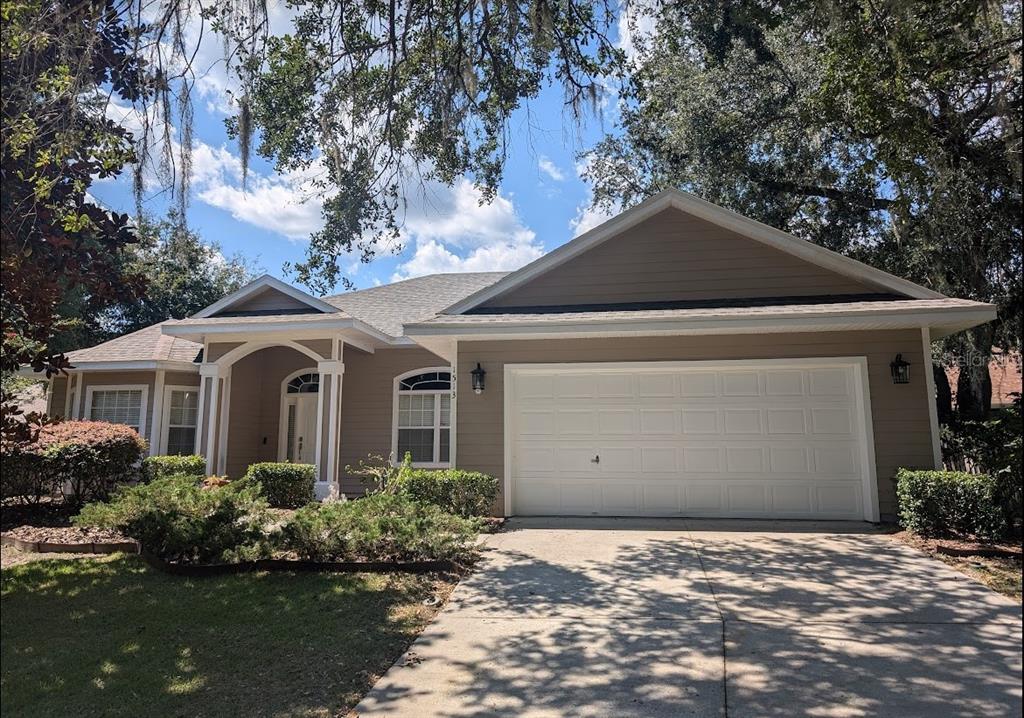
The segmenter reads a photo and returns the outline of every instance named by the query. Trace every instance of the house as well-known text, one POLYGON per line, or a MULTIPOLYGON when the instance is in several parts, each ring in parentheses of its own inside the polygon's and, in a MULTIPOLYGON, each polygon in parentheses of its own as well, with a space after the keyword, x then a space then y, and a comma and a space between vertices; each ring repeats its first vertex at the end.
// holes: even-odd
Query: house
POLYGON ((49 386, 49 407, 54 414, 129 423, 150 441, 152 454, 198 452, 206 457, 208 472, 238 476, 254 461, 279 460, 316 464, 318 494, 362 490, 346 468, 372 453, 399 457, 410 451, 417 466, 474 469, 500 477, 502 489, 496 514, 772 517, 877 520, 896 511, 892 477, 898 467, 941 466, 929 342, 995 318, 993 305, 947 297, 683 193, 669 190, 643 202, 515 272, 433 275, 319 299, 267 275, 187 319, 165 322, 70 355, 74 368, 49 386))
MULTIPOLYGON (((1022 391, 1022 358, 1020 352, 1003 350, 998 348, 993 348, 992 355, 988 363, 988 370, 992 388, 991 395, 991 408, 996 409, 1002 409, 1011 406, 1022 391)), ((957 363, 952 363, 944 369, 952 392, 952 397, 955 404, 960 367, 957 363)), ((951 357, 952 361, 963 360, 956 357, 951 357)))

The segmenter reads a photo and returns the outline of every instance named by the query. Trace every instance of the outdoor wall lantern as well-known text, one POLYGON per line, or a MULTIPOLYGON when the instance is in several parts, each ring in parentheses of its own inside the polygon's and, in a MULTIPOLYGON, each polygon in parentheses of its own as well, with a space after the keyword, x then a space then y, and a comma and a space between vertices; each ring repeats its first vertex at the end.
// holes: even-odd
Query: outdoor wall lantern
POLYGON ((894 384, 908 384, 910 380, 910 363, 902 359, 902 354, 897 354, 894 360, 890 363, 891 375, 894 384))
POLYGON ((471 371, 472 383, 472 387, 475 394, 481 394, 485 387, 485 379, 486 371, 481 366, 478 361, 476 368, 471 371))

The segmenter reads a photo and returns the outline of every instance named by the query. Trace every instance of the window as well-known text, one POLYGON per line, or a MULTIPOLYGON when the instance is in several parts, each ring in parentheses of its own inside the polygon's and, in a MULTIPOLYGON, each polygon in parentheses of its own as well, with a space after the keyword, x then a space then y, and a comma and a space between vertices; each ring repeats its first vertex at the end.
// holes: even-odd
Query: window
POLYGON ((195 453, 195 448, 198 419, 198 387, 167 387, 165 397, 166 414, 165 419, 165 448, 163 453, 170 455, 189 455, 195 453))
POLYGON ((93 387, 89 386, 86 391, 87 419, 122 424, 135 428, 141 435, 145 435, 146 386, 93 387))
POLYGON ((448 466, 450 459, 452 381, 450 370, 444 369, 418 370, 396 379, 394 447, 395 460, 400 462, 408 451, 411 455, 413 463, 418 465, 448 466))
POLYGON ((286 393, 318 393, 320 377, 318 373, 307 373, 295 377, 288 382, 286 389, 286 393))

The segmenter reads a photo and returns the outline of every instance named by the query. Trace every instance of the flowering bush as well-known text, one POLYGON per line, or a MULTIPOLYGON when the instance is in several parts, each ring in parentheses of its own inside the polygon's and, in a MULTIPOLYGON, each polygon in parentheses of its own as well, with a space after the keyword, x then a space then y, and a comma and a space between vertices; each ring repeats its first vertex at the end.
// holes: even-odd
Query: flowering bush
POLYGON ((148 446, 134 429, 123 425, 89 421, 67 421, 44 426, 33 443, 4 448, 3 497, 13 496, 27 502, 36 501, 45 496, 62 495, 71 505, 108 498, 116 484, 138 479, 141 460, 148 446))

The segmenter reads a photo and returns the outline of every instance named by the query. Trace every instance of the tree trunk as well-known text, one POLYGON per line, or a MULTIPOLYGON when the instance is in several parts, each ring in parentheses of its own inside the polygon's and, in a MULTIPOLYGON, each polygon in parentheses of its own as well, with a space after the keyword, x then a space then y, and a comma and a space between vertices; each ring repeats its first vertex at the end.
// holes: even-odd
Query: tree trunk
POLYGON ((945 369, 941 364, 933 362, 932 367, 936 392, 936 396, 932 399, 936 401, 938 418, 939 424, 947 426, 951 424, 954 416, 953 411, 952 390, 945 369))
POLYGON ((991 398, 992 386, 988 363, 991 359, 993 331, 988 324, 967 331, 967 344, 969 348, 961 363, 957 384, 956 410, 959 420, 982 420, 986 418, 991 408, 991 398))

